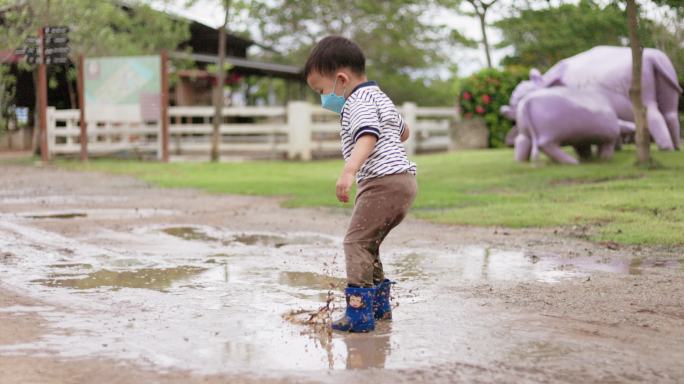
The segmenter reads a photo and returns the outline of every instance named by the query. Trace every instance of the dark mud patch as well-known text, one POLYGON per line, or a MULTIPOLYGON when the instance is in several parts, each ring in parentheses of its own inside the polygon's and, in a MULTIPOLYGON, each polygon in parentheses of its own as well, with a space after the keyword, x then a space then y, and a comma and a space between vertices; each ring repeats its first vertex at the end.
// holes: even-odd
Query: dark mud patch
POLYGON ((30 219, 66 219, 85 218, 88 216, 86 213, 78 212, 71 213, 49 213, 43 214, 29 215, 23 216, 30 219))
POLYGON ((193 277, 206 270, 205 268, 186 266, 171 268, 146 268, 133 271, 113 271, 104 269, 89 274, 85 277, 81 278, 61 279, 59 275, 54 274, 45 279, 33 280, 32 282, 44 285, 50 287, 61 287, 82 290, 101 288, 109 288, 116 290, 123 288, 132 288, 156 290, 163 291, 169 288, 175 282, 193 277))
POLYGON ((92 265, 91 264, 83 263, 62 263, 60 264, 54 264, 48 265, 49 268, 64 269, 92 269, 92 265))
POLYGON ((5 264, 7 265, 14 264, 18 261, 18 257, 11 252, 0 252, 0 264, 5 264))
POLYGON ((166 228, 161 231, 169 235, 187 240, 201 241, 210 242, 216 242, 220 241, 220 239, 210 236, 205 233, 198 228, 190 227, 173 227, 169 228, 166 228))
POLYGON ((344 288, 346 285, 346 279, 334 277, 312 272, 286 271, 288 272, 280 272, 278 280, 279 284, 300 288, 306 288, 318 290, 338 290, 344 288))
POLYGON ((230 242, 238 242, 247 245, 254 246, 258 245, 265 246, 271 246, 279 248, 289 243, 285 237, 276 235, 262 234, 240 234, 233 237, 230 242))

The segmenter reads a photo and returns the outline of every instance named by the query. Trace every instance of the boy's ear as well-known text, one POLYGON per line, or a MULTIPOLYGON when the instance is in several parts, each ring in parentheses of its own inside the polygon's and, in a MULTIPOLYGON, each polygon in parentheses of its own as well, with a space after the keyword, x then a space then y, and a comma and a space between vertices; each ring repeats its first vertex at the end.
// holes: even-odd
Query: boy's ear
POLYGON ((349 76, 346 73, 342 72, 338 72, 336 75, 337 82, 340 86, 345 87, 349 84, 350 80, 349 76))

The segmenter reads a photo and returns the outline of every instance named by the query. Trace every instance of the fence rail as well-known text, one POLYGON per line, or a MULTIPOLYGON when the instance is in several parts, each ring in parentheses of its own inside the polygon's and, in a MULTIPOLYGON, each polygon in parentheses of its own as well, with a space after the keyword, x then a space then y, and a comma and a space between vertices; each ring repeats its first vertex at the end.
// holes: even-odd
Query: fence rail
MULTIPOLYGON (((292 102, 282 107, 227 107, 223 109, 224 120, 220 126, 220 150, 222 155, 240 155, 309 160, 313 158, 339 154, 339 124, 337 115, 305 102, 292 102)), ((123 151, 161 154, 161 123, 132 122, 131 116, 122 116, 121 121, 87 120, 88 152, 99 156, 123 151)), ((214 111, 212 107, 182 107, 169 107, 169 152, 172 157, 208 156, 211 148, 212 124, 214 111)), ((451 147, 450 126, 458 117, 456 110, 449 108, 419 107, 412 103, 405 103, 398 109, 411 129, 411 137, 405 145, 409 153, 429 151, 445 151, 451 147)), ((79 111, 48 108, 48 148, 51 155, 74 154, 80 153, 79 111)))

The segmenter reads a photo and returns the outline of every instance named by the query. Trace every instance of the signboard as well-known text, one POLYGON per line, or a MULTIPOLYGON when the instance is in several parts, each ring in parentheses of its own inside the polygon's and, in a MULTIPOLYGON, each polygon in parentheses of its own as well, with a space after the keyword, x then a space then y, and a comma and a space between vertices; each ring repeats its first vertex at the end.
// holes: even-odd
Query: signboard
POLYGON ((68 63, 68 54, 70 53, 69 42, 69 38, 67 35, 69 28, 65 26, 48 26, 43 28, 44 36, 44 44, 45 64, 49 65, 52 64, 64 64, 68 63))
POLYGON ((41 47, 41 38, 30 36, 25 39, 21 47, 17 48, 13 54, 24 56, 29 64, 44 64, 48 65, 55 64, 67 64, 69 61, 68 56, 70 52, 68 32, 69 28, 65 26, 47 26, 42 29, 43 35, 43 47, 41 47), (41 53, 41 48, 43 48, 43 53, 41 53))
POLYGON ((124 57, 86 58, 84 78, 86 114, 88 120, 95 119, 102 119, 116 121, 155 121, 160 119, 161 91, 161 60, 159 56, 142 56, 138 57, 124 57))

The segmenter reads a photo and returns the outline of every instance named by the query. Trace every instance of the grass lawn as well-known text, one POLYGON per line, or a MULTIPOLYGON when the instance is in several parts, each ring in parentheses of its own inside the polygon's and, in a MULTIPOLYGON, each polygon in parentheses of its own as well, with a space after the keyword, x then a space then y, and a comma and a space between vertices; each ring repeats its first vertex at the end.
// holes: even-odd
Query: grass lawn
MULTIPOLYGON (((481 226, 534 227, 589 225, 595 229, 593 240, 633 244, 684 245, 684 152, 663 153, 653 150, 653 155, 665 167, 654 170, 647 170, 634 167, 635 153, 632 147, 619 151, 611 162, 593 162, 576 166, 564 166, 547 163, 527 164, 514 163, 511 149, 458 152, 414 157, 419 169, 419 195, 412 212, 418 217, 438 222, 481 226)), ((308 162, 256 162, 212 164, 208 163, 161 163, 109 160, 94 160, 87 164, 65 160, 57 162, 60 166, 71 169, 97 171, 132 175, 162 187, 197 188, 216 193, 287 196, 286 207, 316 206, 342 206, 334 197, 335 182, 342 165, 341 160, 308 162)))

